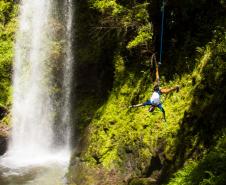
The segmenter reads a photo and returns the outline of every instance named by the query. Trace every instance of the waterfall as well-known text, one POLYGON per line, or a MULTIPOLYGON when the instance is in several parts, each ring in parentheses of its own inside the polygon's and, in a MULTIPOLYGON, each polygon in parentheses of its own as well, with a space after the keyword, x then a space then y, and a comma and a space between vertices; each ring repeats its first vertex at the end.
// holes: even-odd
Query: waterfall
POLYGON ((1 160, 1 164, 11 167, 21 167, 31 165, 40 164, 51 161, 69 161, 70 153, 70 145, 71 107, 70 103, 73 65, 73 57, 71 48, 72 44, 72 25, 73 13, 72 0, 22 0, 21 5, 18 30, 16 34, 14 70, 13 75, 13 96, 12 119, 13 128, 8 150, 1 160))

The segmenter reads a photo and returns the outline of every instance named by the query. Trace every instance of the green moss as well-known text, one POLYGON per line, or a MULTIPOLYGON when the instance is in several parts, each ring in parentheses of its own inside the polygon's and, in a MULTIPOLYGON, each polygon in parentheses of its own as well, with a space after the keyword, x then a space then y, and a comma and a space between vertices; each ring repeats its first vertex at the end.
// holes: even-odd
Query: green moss
POLYGON ((187 126, 187 135, 190 131, 190 134, 186 136, 186 140, 181 140, 177 142, 184 142, 179 146, 189 144, 189 148, 186 149, 186 154, 183 156, 188 156, 195 150, 202 154, 198 159, 189 160, 185 163, 183 168, 178 170, 170 180, 169 185, 222 185, 226 183, 225 164, 225 131, 224 116, 225 108, 223 108, 225 104, 223 97, 225 95, 224 91, 225 87, 223 84, 225 74, 225 68, 226 66, 221 54, 223 45, 225 47, 226 42, 224 34, 216 33, 216 35, 222 35, 218 38, 218 42, 215 42, 215 39, 208 43, 207 46, 198 49, 199 54, 201 54, 198 59, 199 62, 193 74, 196 78, 195 83, 193 82, 194 87, 193 93, 194 99, 192 104, 193 110, 190 112, 194 115, 190 118, 188 117, 186 121, 192 120, 195 124, 192 126, 187 126), (220 94, 216 92, 221 92, 220 94), (196 134, 191 132, 196 132, 196 134))
POLYGON ((14 36, 17 25, 16 18, 18 10, 18 5, 13 2, 14 1, 9 1, 1 0, 0 3, 0 33, 0 85, 0 103, 4 104, 5 105, 10 104, 11 100, 11 84, 12 68, 12 64, 14 53, 13 49, 14 45, 14 36))
MULTIPOLYGON (((137 160, 136 165, 139 170, 137 171, 144 171, 149 163, 149 160, 158 144, 158 139, 161 138, 166 140, 168 148, 166 148, 166 152, 170 150, 174 144, 172 137, 176 133, 179 128, 178 122, 183 118, 183 114, 187 109, 191 100, 189 92, 191 88, 189 85, 182 87, 181 92, 165 97, 164 106, 167 113, 167 123, 162 122, 162 113, 157 110, 153 113, 148 113, 147 108, 131 109, 127 108, 133 103, 138 103, 146 101, 149 98, 153 84, 146 86, 145 82, 149 77, 148 71, 144 73, 140 73, 136 68, 131 72, 125 72, 122 57, 117 56, 115 61, 116 65, 116 70, 115 74, 116 83, 108 100, 97 112, 90 125, 90 130, 89 145, 83 160, 93 163, 96 159, 96 164, 100 164, 107 168, 120 168, 124 166, 129 162, 136 163, 129 160, 137 160), (121 83, 117 83, 117 78, 121 79, 121 83), (132 159, 128 159, 129 155, 131 155, 132 159), (128 78, 122 78, 122 76, 126 77, 128 78)), ((177 79, 171 84, 181 84, 189 78, 185 76, 182 80, 177 79)), ((172 158, 169 153, 167 158, 172 158)))
MULTIPOLYGON (((138 184, 150 183, 147 178, 142 179, 143 176, 152 177, 155 168, 164 169, 161 173, 168 177, 174 171, 180 169, 185 163, 185 168, 177 174, 170 184, 188 184, 193 181, 191 175, 195 169, 199 169, 212 154, 203 155, 208 152, 209 141, 214 143, 222 134, 221 129, 225 127, 222 123, 224 110, 223 105, 217 109, 211 108, 216 105, 212 98, 215 97, 221 101, 224 93, 219 95, 213 88, 220 89, 224 80, 225 71, 225 64, 220 57, 221 49, 216 49, 216 45, 224 46, 225 41, 223 38, 222 43, 211 42, 199 50, 196 57, 197 64, 192 73, 184 74, 182 76, 176 75, 170 81, 166 81, 164 77, 161 78, 161 86, 171 87, 177 84, 181 90, 162 97, 163 105, 166 111, 166 116, 167 122, 162 122, 162 113, 157 109, 152 113, 148 113, 148 107, 144 107, 129 109, 129 105, 145 102, 151 94, 153 88, 153 84, 150 80, 149 68, 132 63, 129 64, 125 61, 123 56, 116 52, 114 59, 114 84, 108 98, 105 103, 100 106, 91 120, 89 127, 87 143, 87 147, 81 154, 81 160, 91 168, 100 168, 108 171, 117 170, 127 182, 134 179, 131 183, 138 184), (152 167, 151 159, 158 158, 160 161, 157 167, 152 167), (214 123, 215 119, 218 119, 219 123, 214 123), (192 179, 186 183, 187 179, 192 179), (149 171, 150 167, 154 169, 149 171), (210 126, 211 130, 207 130, 210 126), (201 157, 203 162, 199 160, 201 157)), ((200 184, 208 184, 208 180, 220 179, 219 182, 223 182, 224 175, 219 171, 219 176, 212 171, 205 172, 201 172, 200 184)), ((222 161, 216 153, 214 148, 213 152, 217 160, 222 161)), ((221 106, 225 103, 221 102, 221 106)))
POLYGON ((118 37, 122 36, 123 37, 127 34, 129 34, 129 40, 125 42, 123 38, 120 42, 124 42, 123 44, 126 44, 128 49, 131 49, 137 47, 143 48, 147 49, 149 44, 152 39, 153 34, 153 30, 152 25, 149 20, 150 16, 149 15, 149 3, 146 1, 134 1, 125 3, 114 0, 90 0, 89 3, 91 7, 97 10, 102 14, 102 18, 99 24, 100 30, 104 30, 102 35, 107 35, 107 33, 113 30, 117 33, 118 37))
POLYGON ((168 184, 169 185, 222 185, 226 183, 226 175, 225 170, 226 166, 224 161, 226 160, 225 143, 225 136, 223 136, 218 142, 217 146, 210 152, 204 156, 202 160, 200 161, 190 161, 186 164, 184 168, 174 174, 174 178, 172 178, 168 184))
POLYGON ((142 26, 143 27, 139 28, 138 35, 133 39, 135 40, 130 41, 127 46, 128 49, 130 49, 138 46, 139 45, 146 43, 151 40, 152 40, 153 32, 152 25, 150 24, 146 24, 148 25, 142 26))
POLYGON ((11 127, 11 114, 7 114, 1 121, 1 123, 8 126, 9 127, 11 127))

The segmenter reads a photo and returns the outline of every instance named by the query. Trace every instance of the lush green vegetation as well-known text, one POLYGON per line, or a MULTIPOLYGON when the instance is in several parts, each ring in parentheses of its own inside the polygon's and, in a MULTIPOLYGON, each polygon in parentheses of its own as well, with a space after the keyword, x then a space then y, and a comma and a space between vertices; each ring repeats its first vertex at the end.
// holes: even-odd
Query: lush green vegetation
MULTIPOLYGON (((110 183, 111 173, 102 174, 101 170, 92 170, 99 166, 100 169, 104 168, 107 171, 115 170, 115 175, 124 176, 115 183, 123 184, 122 179, 127 178, 131 179, 131 184, 145 184, 147 179, 137 181, 136 177, 150 177, 158 179, 157 175, 168 175, 185 164, 189 163, 182 172, 178 172, 175 179, 171 180, 170 184, 180 184, 182 178, 185 184, 192 184, 194 178, 199 177, 196 184, 200 184, 209 181, 219 179, 219 184, 224 184, 225 176, 224 172, 225 166, 221 167, 225 156, 217 151, 224 151, 224 145, 220 145, 212 150, 209 146, 208 140, 213 144, 216 139, 226 132, 219 130, 225 127, 223 120, 218 124, 211 124, 211 121, 191 123, 195 117, 199 120, 205 118, 211 119, 213 113, 219 116, 223 113, 224 109, 219 107, 220 114, 213 110, 206 110, 208 106, 214 106, 210 98, 215 98, 218 94, 206 92, 206 88, 218 88, 224 79, 226 65, 221 57, 222 51, 225 47, 225 39, 216 43, 214 39, 203 48, 197 48, 197 55, 196 53, 197 64, 192 73, 186 74, 182 77, 176 76, 168 83, 162 75, 161 81, 163 86, 172 86, 178 83, 181 87, 180 92, 169 95, 163 98, 165 108, 167 115, 167 122, 162 122, 162 115, 160 111, 149 113, 146 108, 129 109, 128 106, 134 103, 143 102, 148 99, 153 88, 153 84, 150 80, 148 70, 144 71, 141 68, 137 69, 137 65, 131 64, 129 71, 126 67, 126 63, 120 55, 115 56, 115 82, 111 93, 106 103, 99 108, 90 124, 88 135, 88 148, 82 153, 82 162, 89 166, 84 167, 88 172, 89 179, 85 174, 79 178, 86 179, 87 184, 95 183, 96 176, 100 175, 105 179, 105 183, 110 183), (155 167, 150 167, 155 163, 151 158, 159 160, 159 166, 155 167), (156 174, 155 170, 161 169, 167 174, 156 174), (211 127, 215 133, 211 136, 208 129, 204 127, 211 127), (214 165, 209 170, 207 165, 214 165), (190 181, 185 180, 191 177, 190 181), (168 171, 164 171, 165 167, 168 171)), ((221 35, 219 39, 225 38, 221 35)))
POLYGON ((147 1, 136 1, 122 2, 124 1, 119 2, 115 0, 108 1, 104 0, 91 0, 90 2, 92 7, 100 11, 104 16, 100 21, 100 26, 98 26, 99 29, 105 32, 109 30, 114 30, 118 35, 123 34, 133 33, 132 34, 126 44, 129 49, 133 48, 137 46, 144 45, 148 48, 148 42, 151 41, 153 32, 151 22, 150 24, 149 18, 148 7, 150 3, 147 1))
MULTIPOLYGON (((71 161, 68 177, 70 184, 85 185, 99 184, 104 185, 121 185, 125 184, 136 185, 156 184, 175 185, 226 185, 225 163, 226 155, 225 104, 226 88, 225 84, 226 64, 225 0, 203 0, 198 3, 190 0, 180 1, 175 0, 166 2, 166 13, 164 41, 164 63, 160 66, 161 82, 161 87, 169 87, 180 84, 180 91, 162 97, 163 104, 166 111, 166 122, 162 122, 162 113, 157 109, 152 113, 148 113, 148 107, 129 109, 130 105, 144 102, 149 98, 153 89, 153 83, 155 74, 154 69, 150 70, 150 60, 153 53, 158 53, 160 34, 161 12, 161 1, 135 0, 91 0, 78 2, 76 8, 76 30, 75 43, 79 43, 75 47, 76 64, 74 90, 74 106, 76 141, 77 147, 71 161), (81 143, 77 142, 78 137, 82 138, 81 143)), ((5 107, 11 103, 11 86, 13 51, 13 43, 16 26, 16 16, 18 7, 13 0, 0 0, 0 106, 5 107)), ((51 61, 56 61, 52 67, 55 77, 61 70, 62 47, 63 39, 60 34, 64 32, 63 24, 57 18, 53 20, 54 43, 50 43, 52 51, 51 61)), ((52 92, 60 96, 61 79, 57 77, 52 92)), ((10 115, 3 120, 7 123, 10 115)))
POLYGON ((15 4, 13 0, 1 0, 0 3, 0 56, 0 105, 9 105, 11 100, 11 87, 12 67, 12 63, 14 55, 13 47, 15 31, 17 26, 16 17, 18 11, 18 7, 17 4, 15 4))
MULTIPOLYGON (((82 143, 83 147, 75 153, 68 176, 72 184, 118 184, 142 185, 151 184, 168 184, 173 185, 186 184, 225 184, 226 177, 224 171, 225 167, 222 163, 225 158, 224 150, 225 126, 224 120, 225 104, 225 47, 225 5, 224 1, 209 1, 205 0, 199 3, 192 1, 170 1, 166 6, 166 17, 164 40, 164 64, 160 66, 161 76, 161 86, 169 87, 178 84, 181 88, 180 92, 171 94, 163 97, 163 103, 166 110, 167 122, 163 122, 161 112, 157 110, 152 114, 147 111, 148 107, 143 108, 129 109, 129 105, 144 102, 149 98, 153 89, 154 71, 150 74, 150 58, 152 53, 158 51, 159 45, 160 9, 161 3, 157 1, 112 1, 92 0, 89 5, 100 13, 100 17, 96 16, 95 35, 103 45, 99 49, 116 41, 114 48, 109 48, 112 53, 113 82, 112 87, 108 92, 108 96, 103 98, 101 103, 95 104, 95 100, 85 96, 85 102, 91 103, 83 105, 83 109, 80 109, 81 125, 90 125, 84 131, 82 143), (136 19, 142 14, 141 19, 136 19), (91 106, 94 101, 95 106, 91 106)), ((106 56, 109 52, 101 53, 95 59, 106 56)))
POLYGON ((219 140, 216 146, 209 152, 205 154, 201 160, 202 161, 196 161, 188 160, 184 168, 176 173, 175 172, 174 178, 170 179, 169 185, 201 185, 222 185, 226 183, 225 172, 225 168, 226 152, 225 154, 226 148, 225 135, 219 139, 219 140))

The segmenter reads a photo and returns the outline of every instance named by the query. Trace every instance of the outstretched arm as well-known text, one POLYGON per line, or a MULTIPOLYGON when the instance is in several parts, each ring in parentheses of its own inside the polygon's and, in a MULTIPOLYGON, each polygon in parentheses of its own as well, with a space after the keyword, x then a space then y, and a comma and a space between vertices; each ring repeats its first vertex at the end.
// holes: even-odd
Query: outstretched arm
POLYGON ((156 68, 155 77, 155 83, 159 85, 159 66, 156 60, 155 64, 156 68))
POLYGON ((178 92, 179 90, 179 86, 174 86, 176 87, 168 88, 164 88, 160 89, 160 92, 163 94, 167 94, 171 92, 176 91, 178 92))
POLYGON ((156 72, 156 76, 155 85, 160 85, 159 82, 160 82, 159 73, 159 68, 156 58, 155 60, 156 72))
POLYGON ((133 108, 137 107, 144 106, 143 104, 136 104, 138 105, 133 105, 129 106, 129 108, 133 108))
POLYGON ((156 58, 156 54, 154 53, 153 52, 151 59, 151 67, 154 63, 155 67, 156 70, 154 71, 156 72, 156 76, 154 84, 159 86, 159 79, 160 81, 159 76, 159 70, 158 66, 159 68, 158 63, 156 58))

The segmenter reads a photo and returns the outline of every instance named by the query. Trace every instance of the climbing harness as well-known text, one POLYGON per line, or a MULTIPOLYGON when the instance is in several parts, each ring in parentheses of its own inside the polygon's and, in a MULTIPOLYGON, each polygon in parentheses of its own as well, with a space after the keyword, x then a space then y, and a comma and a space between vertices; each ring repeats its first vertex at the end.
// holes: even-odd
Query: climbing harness
POLYGON ((164 29, 164 25, 165 11, 165 3, 166 5, 165 0, 163 0, 162 3, 161 11, 162 13, 161 28, 161 32, 160 47, 160 58, 159 65, 163 64, 162 63, 163 48, 163 39, 164 29))

